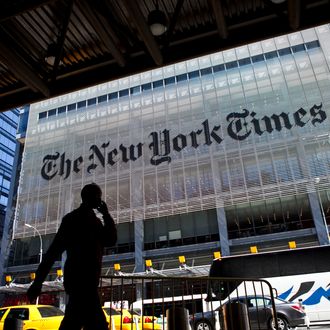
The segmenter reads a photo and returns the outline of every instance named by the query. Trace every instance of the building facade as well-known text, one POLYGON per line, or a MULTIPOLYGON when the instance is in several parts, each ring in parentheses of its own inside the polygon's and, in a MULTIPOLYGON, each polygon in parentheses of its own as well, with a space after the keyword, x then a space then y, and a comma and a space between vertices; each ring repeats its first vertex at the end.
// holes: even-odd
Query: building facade
POLYGON ((287 248, 288 242, 294 240, 298 247, 329 244, 328 224, 330 220, 329 176, 330 172, 330 25, 319 27, 274 38, 179 63, 100 85, 31 105, 26 135, 14 229, 13 253, 8 270, 22 273, 36 266, 40 247, 37 232, 42 234, 44 248, 49 245, 60 224, 63 215, 80 204, 80 190, 87 183, 94 182, 100 185, 104 193, 104 198, 118 226, 118 245, 108 250, 104 260, 104 272, 109 273, 115 263, 121 263, 125 272, 143 272, 145 259, 152 259, 155 268, 171 268, 177 265, 177 256, 184 254, 189 265, 211 264, 214 251, 221 251, 222 256, 249 253, 252 244, 262 251, 287 248))
POLYGON ((16 148, 16 133, 18 122, 18 115, 19 113, 17 109, 9 111, 0 113, 0 238, 2 237, 4 225, 6 210, 8 204, 8 200, 10 188, 10 184, 12 180, 12 173, 16 148))
MULTIPOLYGON (((5 163, 5 171, 7 178, 10 182, 10 185, 5 188, 6 207, 3 219, 1 219, 2 232, 1 237, 0 260, 0 274, 3 275, 6 268, 6 264, 9 258, 11 249, 10 250, 13 234, 13 227, 16 205, 18 182, 21 166, 21 161, 23 150, 23 144, 18 142, 22 140, 18 138, 17 132, 26 130, 26 126, 22 117, 25 113, 25 119, 28 120, 28 107, 22 107, 24 108, 16 109, 1 114, 3 121, 1 126, 3 130, 7 130, 6 139, 10 137, 10 144, 5 139, 2 146, 3 150, 7 150, 11 147, 8 155, 9 157, 1 159, 1 163, 5 163), (9 170, 10 168, 10 176, 8 176, 9 170)), ((4 276, 0 277, 1 285, 4 281, 4 276)))

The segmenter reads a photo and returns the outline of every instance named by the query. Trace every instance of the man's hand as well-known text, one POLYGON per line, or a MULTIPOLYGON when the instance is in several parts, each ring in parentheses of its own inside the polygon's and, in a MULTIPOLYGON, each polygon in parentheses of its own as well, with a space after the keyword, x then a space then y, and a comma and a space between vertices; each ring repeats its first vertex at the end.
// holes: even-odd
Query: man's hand
POLYGON ((109 214, 107 205, 106 204, 104 201, 101 201, 100 205, 97 208, 98 211, 103 215, 109 214))
POLYGON ((36 283, 38 282, 33 282, 29 288, 27 292, 27 296, 30 302, 31 303, 35 303, 35 302, 37 298, 40 294, 41 292, 42 284, 36 283))

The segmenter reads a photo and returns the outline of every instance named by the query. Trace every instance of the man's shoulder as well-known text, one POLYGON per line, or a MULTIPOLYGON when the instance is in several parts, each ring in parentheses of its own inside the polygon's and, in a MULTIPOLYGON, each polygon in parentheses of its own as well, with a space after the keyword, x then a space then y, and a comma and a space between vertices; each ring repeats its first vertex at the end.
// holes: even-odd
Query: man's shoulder
POLYGON ((63 218, 62 222, 66 222, 77 218, 81 212, 79 209, 79 208, 76 209, 66 214, 63 218))

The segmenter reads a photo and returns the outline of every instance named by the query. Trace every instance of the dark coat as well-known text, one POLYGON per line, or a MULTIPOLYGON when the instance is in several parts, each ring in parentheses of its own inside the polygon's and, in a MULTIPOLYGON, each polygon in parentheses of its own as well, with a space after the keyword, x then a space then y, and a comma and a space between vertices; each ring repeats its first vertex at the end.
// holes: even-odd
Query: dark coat
POLYGON ((39 266, 36 275, 36 279, 41 283, 44 281, 53 264, 64 251, 66 252, 66 259, 64 269, 64 286, 67 293, 78 290, 90 288, 94 290, 98 286, 101 273, 102 259, 104 247, 113 246, 117 240, 117 233, 115 224, 110 214, 103 215, 103 224, 95 214, 93 210, 82 205, 73 211, 64 216, 59 229, 42 262, 39 266))

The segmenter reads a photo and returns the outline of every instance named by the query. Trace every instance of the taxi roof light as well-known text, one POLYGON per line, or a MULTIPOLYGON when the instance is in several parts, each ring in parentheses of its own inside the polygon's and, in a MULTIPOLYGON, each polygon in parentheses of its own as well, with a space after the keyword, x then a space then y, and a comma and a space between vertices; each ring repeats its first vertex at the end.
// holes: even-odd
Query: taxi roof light
POLYGON ((132 323, 133 321, 133 319, 127 316, 124 317, 122 322, 125 323, 132 323))

